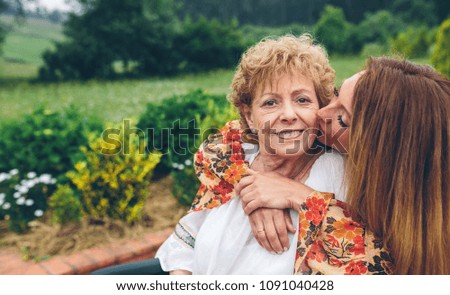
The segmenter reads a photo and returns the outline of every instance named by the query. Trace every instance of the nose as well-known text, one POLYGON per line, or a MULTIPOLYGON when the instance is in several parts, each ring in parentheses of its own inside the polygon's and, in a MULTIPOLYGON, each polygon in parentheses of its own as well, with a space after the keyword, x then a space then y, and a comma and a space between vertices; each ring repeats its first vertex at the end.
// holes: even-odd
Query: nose
POLYGON ((282 111, 281 116, 281 121, 288 124, 291 124, 297 121, 297 115, 293 106, 291 103, 286 103, 288 104, 285 104, 281 111, 282 111))

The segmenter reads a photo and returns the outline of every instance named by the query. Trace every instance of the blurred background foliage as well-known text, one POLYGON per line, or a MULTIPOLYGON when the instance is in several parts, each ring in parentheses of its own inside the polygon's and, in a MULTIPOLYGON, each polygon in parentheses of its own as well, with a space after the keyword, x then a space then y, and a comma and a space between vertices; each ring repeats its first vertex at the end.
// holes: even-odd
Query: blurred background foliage
POLYGON ((371 1, 343 0, 229 0, 67 0, 73 9, 69 12, 51 11, 39 6, 30 6, 36 0, 0 0, 0 163, 0 219, 6 220, 10 229, 19 232, 27 231, 29 221, 45 217, 50 223, 65 224, 80 222, 83 217, 95 219, 114 218, 132 224, 139 220, 143 202, 149 198, 147 188, 150 183, 168 175, 174 179, 172 193, 182 204, 189 205, 199 185, 192 166, 192 155, 204 139, 237 115, 226 99, 234 69, 245 49, 267 36, 309 33, 328 50, 331 63, 337 73, 336 84, 361 69, 367 56, 398 54, 420 63, 430 64, 443 74, 450 76, 450 2, 445 0, 377 0, 371 1), (105 140, 102 131, 113 126, 116 135, 128 141, 134 153, 102 154, 95 149, 105 140), (147 147, 144 154, 139 153, 142 136, 147 147), (125 133, 131 125, 136 133, 125 133), (125 119, 130 125, 125 128, 125 119))

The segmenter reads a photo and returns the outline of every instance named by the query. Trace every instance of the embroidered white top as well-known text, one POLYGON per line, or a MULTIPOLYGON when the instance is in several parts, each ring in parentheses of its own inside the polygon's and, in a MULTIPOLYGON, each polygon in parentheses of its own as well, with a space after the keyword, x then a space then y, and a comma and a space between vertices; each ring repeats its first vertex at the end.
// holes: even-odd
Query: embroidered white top
MULTIPOLYGON (((190 271, 194 274, 213 274, 217 275, 230 274, 238 274, 242 275, 249 274, 292 274, 294 269, 297 233, 289 234, 290 244, 289 250, 281 254, 272 254, 261 247, 253 236, 248 217, 244 212, 239 198, 233 198, 227 203, 216 208, 189 213, 180 220, 173 233, 162 245, 155 256, 159 258, 163 270, 168 271, 180 269, 190 271)), ((344 200, 345 193, 343 183, 344 165, 342 156, 335 152, 329 152, 320 156, 313 165, 305 184, 317 191, 334 193, 337 200, 344 200)), ((255 145, 246 143, 242 145, 247 159, 250 165, 257 156, 255 145)), ((298 223, 298 213, 292 209, 290 213, 294 225, 298 223)))

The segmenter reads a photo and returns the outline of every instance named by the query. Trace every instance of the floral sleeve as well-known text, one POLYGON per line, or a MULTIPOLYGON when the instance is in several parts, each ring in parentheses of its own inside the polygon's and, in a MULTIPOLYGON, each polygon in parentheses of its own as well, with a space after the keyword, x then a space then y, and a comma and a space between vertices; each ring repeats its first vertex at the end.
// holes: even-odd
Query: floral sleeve
POLYGON ((242 139, 241 141, 242 132, 238 121, 230 121, 216 134, 209 137, 201 146, 194 157, 194 166, 197 176, 201 183, 200 187, 191 207, 190 211, 199 211, 205 209, 210 209, 224 204, 235 196, 234 186, 238 183, 239 180, 247 174, 248 164, 245 160, 245 156, 242 147, 242 139))
POLYGON ((299 232, 295 270, 296 274, 344 274, 348 275, 371 274, 391 274, 393 270, 393 261, 380 239, 376 239, 374 235, 359 221, 354 219, 346 209, 346 204, 333 198, 333 194, 313 192, 302 206, 299 213, 299 232))

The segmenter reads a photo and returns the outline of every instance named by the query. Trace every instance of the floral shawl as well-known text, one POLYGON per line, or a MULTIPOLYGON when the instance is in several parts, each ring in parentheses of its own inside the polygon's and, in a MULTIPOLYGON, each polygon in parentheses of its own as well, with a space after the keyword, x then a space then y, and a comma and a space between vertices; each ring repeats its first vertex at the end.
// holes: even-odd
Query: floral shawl
MULTIPOLYGON (((383 242, 375 237, 363 224, 353 219, 346 209, 345 203, 334 199, 333 194, 315 191, 311 194, 301 206, 299 213, 299 230, 294 270, 294 274, 393 274, 393 261, 387 250, 383 246, 383 242)), ((242 131, 238 121, 230 121, 218 133, 210 137, 204 142, 195 156, 194 166, 201 185, 191 207, 190 212, 214 208, 226 203, 232 198, 236 196, 234 188, 241 178, 246 176, 248 167, 242 147, 242 131)))

